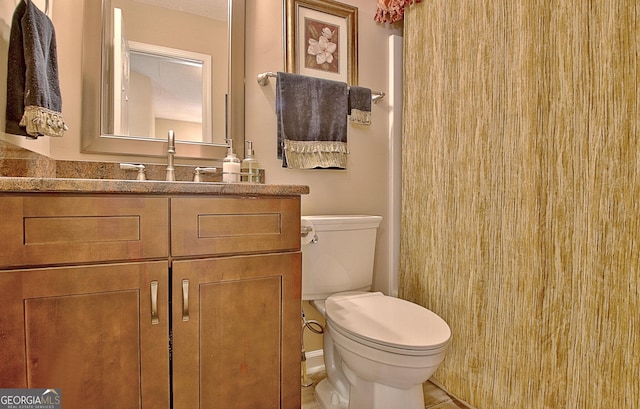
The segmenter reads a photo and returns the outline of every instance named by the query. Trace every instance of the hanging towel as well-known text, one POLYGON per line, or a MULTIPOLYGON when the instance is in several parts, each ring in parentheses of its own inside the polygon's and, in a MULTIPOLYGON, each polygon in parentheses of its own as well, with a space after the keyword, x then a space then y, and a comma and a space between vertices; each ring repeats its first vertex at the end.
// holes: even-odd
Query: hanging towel
POLYGON ((371 125, 371 110, 372 94, 370 89, 356 86, 352 86, 349 90, 349 120, 354 123, 364 125, 371 125))
POLYGON ((348 152, 347 134, 348 89, 346 83, 293 74, 277 72, 276 100, 278 156, 283 162, 283 167, 300 169, 321 168, 333 168, 346 169, 348 152))
POLYGON ((34 139, 40 136, 62 136, 67 127, 64 122, 61 112, 62 103, 58 75, 56 42, 54 27, 50 19, 31 1, 21 0, 13 14, 8 55, 6 124, 6 133, 26 136, 34 139))

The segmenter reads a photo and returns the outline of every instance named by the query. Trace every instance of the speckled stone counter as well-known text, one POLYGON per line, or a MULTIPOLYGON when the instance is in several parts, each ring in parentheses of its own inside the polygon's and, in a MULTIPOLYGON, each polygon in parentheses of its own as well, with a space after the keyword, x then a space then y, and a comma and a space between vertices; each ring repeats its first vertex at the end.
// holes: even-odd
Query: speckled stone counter
POLYGON ((300 185, 277 185, 246 183, 179 182, 151 181, 141 181, 102 179, 42 178, 18 177, 0 177, 0 194, 5 193, 49 192, 54 193, 85 193, 108 194, 126 193, 131 194, 183 194, 206 195, 253 195, 257 196, 268 195, 286 196, 308 194, 309 190, 308 186, 300 185))

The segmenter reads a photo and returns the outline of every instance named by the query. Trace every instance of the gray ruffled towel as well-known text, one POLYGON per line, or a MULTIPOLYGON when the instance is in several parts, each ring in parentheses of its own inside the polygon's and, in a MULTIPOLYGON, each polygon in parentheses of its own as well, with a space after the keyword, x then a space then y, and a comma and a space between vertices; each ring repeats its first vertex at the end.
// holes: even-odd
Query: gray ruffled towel
POLYGON ((362 87, 352 86, 349 90, 349 120, 353 123, 363 125, 371 125, 371 114, 372 94, 371 89, 362 87))
POLYGON ((50 19, 31 1, 21 0, 13 14, 8 55, 6 125, 6 133, 26 136, 34 139, 40 136, 62 136, 67 128, 63 120, 61 112, 62 102, 58 75, 56 41, 54 27, 50 19))
POLYGON ((345 83, 294 74, 277 72, 276 103, 278 147, 278 158, 282 158, 283 167, 299 169, 324 168, 333 168, 346 169, 348 152, 347 137, 348 90, 345 83))

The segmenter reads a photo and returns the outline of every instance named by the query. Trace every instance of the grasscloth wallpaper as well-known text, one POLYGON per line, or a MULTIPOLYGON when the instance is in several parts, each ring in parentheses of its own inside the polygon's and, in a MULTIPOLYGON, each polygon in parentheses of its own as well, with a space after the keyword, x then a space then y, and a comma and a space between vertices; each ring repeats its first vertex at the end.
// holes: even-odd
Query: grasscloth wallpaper
POLYGON ((408 8, 405 23, 405 66, 403 160, 404 165, 400 295, 434 310, 449 323, 453 332, 451 348, 435 377, 450 391, 476 408, 635 408, 640 402, 640 95, 640 7, 635 0, 477 0, 429 0, 408 8))

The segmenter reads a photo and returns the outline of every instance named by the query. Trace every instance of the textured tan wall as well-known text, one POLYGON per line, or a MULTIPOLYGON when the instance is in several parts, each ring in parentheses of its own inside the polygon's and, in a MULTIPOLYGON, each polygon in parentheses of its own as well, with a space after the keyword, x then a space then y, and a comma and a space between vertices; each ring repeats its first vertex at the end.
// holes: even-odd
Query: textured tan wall
POLYGON ((451 391, 477 408, 636 408, 640 401, 640 193, 639 91, 640 11, 635 0, 488 1, 430 0, 409 8, 405 24, 405 115, 403 146, 404 173, 400 295, 428 307, 448 321, 454 333, 450 351, 435 377, 451 391))

